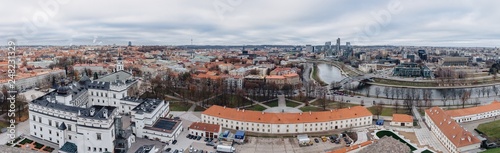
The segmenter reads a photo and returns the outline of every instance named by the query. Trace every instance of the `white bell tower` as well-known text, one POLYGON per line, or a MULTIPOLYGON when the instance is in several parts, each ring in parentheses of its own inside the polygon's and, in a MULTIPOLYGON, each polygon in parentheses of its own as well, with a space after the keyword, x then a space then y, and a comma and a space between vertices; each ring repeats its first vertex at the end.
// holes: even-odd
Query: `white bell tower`
POLYGON ((124 67, 122 57, 120 53, 119 53, 116 66, 116 72, 121 71, 125 70, 124 69, 124 67))

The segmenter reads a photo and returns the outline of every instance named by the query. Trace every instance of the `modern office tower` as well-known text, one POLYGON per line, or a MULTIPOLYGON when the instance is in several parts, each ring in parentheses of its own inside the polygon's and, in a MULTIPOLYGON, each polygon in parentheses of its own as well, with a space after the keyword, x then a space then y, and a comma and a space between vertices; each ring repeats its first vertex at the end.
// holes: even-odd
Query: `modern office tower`
POLYGON ((313 46, 311 45, 306 45, 306 51, 309 52, 313 52, 313 46))
POLYGON ((340 38, 338 38, 337 41, 336 47, 336 51, 337 53, 340 52, 340 38))
POLYGON ((325 53, 325 54, 330 55, 331 55, 331 41, 327 41, 329 42, 325 42, 325 44, 323 50, 325 53))
POLYGON ((132 47, 132 42, 130 40, 128 43, 129 48, 131 45, 132 47))

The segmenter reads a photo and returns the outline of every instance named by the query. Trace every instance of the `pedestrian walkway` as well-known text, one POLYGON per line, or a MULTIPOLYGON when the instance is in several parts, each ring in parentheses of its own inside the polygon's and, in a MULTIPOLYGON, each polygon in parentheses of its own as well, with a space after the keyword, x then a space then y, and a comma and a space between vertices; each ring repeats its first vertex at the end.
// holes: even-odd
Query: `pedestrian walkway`
POLYGON ((286 100, 284 95, 278 95, 278 107, 287 107, 286 104, 286 100))
POLYGON ((368 141, 367 132, 368 134, 369 130, 365 128, 366 129, 363 129, 357 132, 357 141, 353 144, 360 144, 364 142, 368 141))
MULTIPOLYGON (((272 108, 268 106, 263 104, 262 103, 274 100, 276 99, 274 99, 262 102, 259 102, 250 98, 246 96, 244 96, 244 98, 251 101, 256 104, 260 105, 266 108, 266 109, 270 108, 272 108)), ((243 106, 242 108, 248 107, 252 106, 250 105, 248 106, 243 106)))
POLYGON ((420 114, 415 106, 413 106, 412 109, 415 119, 417 119, 419 124, 421 128, 418 128, 414 129, 416 135, 418 140, 421 145, 427 145, 435 149, 436 150, 446 153, 448 152, 444 146, 439 142, 437 138, 427 127, 425 123, 424 123, 420 114))

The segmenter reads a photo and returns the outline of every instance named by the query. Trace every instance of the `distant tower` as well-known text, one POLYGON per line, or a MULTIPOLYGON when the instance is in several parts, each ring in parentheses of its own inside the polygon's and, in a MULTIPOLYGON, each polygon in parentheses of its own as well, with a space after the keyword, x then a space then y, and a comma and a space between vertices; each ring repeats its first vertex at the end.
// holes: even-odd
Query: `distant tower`
POLYGON ((116 72, 121 71, 125 70, 124 69, 124 67, 121 54, 119 53, 116 66, 116 72))
POLYGON ((128 43, 129 48, 131 45, 132 47, 132 42, 130 40, 128 43))
POLYGON ((336 51, 339 52, 340 52, 340 38, 337 39, 336 47, 336 51))
POLYGON ((324 43, 326 44, 325 45, 323 49, 325 53, 325 54, 330 55, 331 55, 331 42, 329 41, 324 43))

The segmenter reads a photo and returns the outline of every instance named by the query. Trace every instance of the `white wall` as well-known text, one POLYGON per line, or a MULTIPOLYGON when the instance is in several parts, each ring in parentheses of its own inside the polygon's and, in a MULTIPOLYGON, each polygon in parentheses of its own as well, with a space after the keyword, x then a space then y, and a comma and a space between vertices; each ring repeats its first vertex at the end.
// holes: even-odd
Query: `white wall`
POLYGON ((346 128, 353 127, 367 126, 372 124, 372 116, 369 116, 357 118, 340 120, 333 120, 328 122, 306 123, 284 124, 276 124, 260 123, 244 122, 209 116, 205 114, 201 114, 202 122, 207 123, 220 125, 224 128, 239 130, 243 130, 251 132, 264 133, 278 133, 282 134, 291 133, 301 133, 316 132, 320 132, 338 129, 342 129, 346 128))

